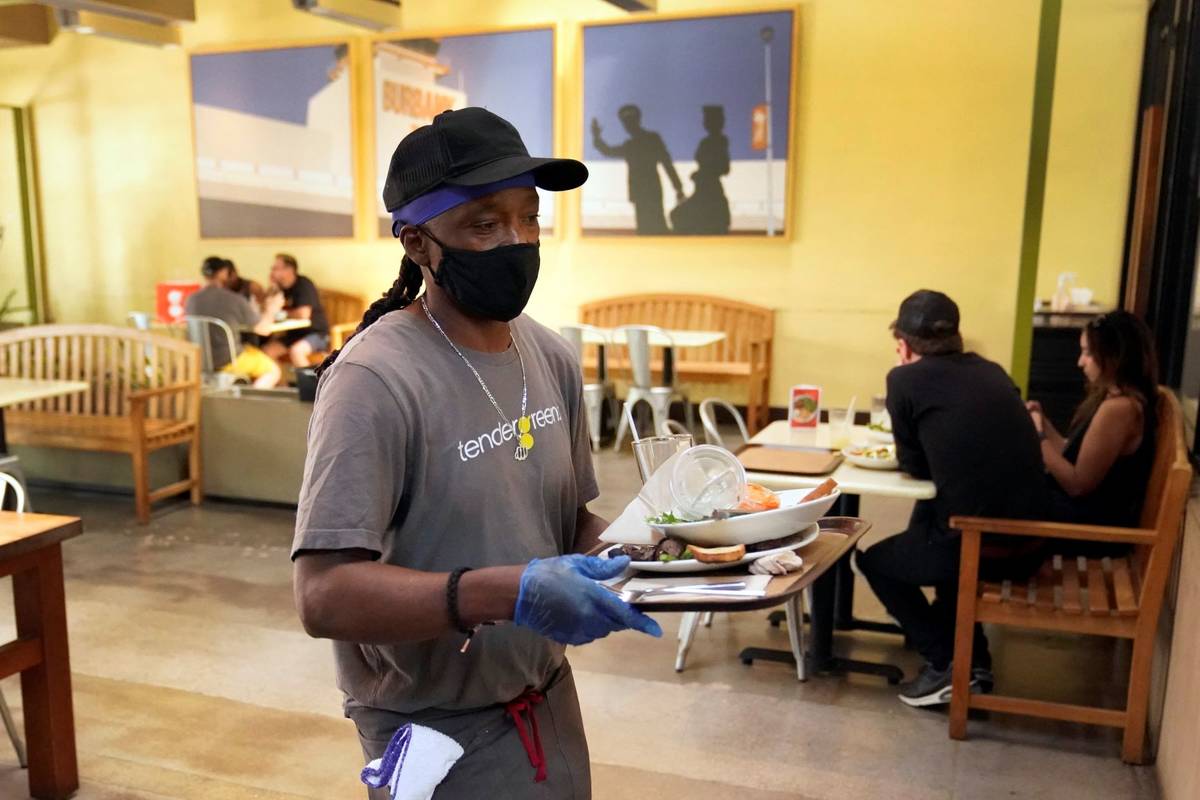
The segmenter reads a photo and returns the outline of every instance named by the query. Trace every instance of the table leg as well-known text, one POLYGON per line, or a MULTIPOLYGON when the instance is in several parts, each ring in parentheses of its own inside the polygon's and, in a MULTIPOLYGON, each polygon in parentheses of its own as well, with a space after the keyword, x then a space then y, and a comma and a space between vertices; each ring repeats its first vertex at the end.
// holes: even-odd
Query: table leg
POLYGON ((606 349, 604 344, 598 344, 597 349, 598 358, 597 365, 597 382, 601 384, 606 384, 608 375, 607 373, 606 354, 606 349))
MULTIPOLYGON (((855 589, 855 577, 849 557, 839 562, 836 567, 835 623, 837 631, 858 630, 904 635, 902 631, 896 624, 857 619, 853 614, 853 605, 855 589)), ((860 497, 856 495, 844 495, 839 497, 837 515, 859 517, 860 507, 860 497)))
POLYGON ((664 347, 663 362, 663 386, 674 386, 674 356, 673 347, 664 347))
POLYGON ((79 787, 65 606, 61 546, 55 545, 41 551, 36 568, 12 575, 18 637, 41 639, 43 659, 39 665, 21 673, 21 682, 29 766, 30 795, 41 800, 64 800, 72 795, 79 787))
POLYGON ((786 618, 792 655, 796 665, 798 681, 803 682, 807 681, 808 677, 807 663, 802 622, 803 608, 801 601, 802 593, 798 593, 791 598, 786 605, 786 618))
POLYGON ((6 432, 4 420, 4 411, 3 407, 0 407, 0 456, 7 455, 7 449, 6 432))
MULTIPOLYGON (((835 615, 838 597, 838 573, 849 563, 852 553, 848 552, 845 557, 813 582, 810 609, 811 625, 810 629, 812 645, 808 655, 811 670, 818 673, 837 674, 852 672, 883 677, 892 685, 898 684, 903 678, 903 671, 894 665, 869 662, 839 657, 833 654, 833 637, 835 626, 835 615)), ((740 654, 741 661, 749 666, 755 659, 795 664, 792 652, 762 648, 746 648, 740 654)))

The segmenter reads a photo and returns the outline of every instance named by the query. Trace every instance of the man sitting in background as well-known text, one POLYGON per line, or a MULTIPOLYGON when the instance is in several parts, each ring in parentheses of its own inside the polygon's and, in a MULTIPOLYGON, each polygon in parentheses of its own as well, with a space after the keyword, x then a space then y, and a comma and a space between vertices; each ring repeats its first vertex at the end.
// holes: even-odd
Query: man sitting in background
MULTIPOLYGON (((887 402, 901 468, 914 477, 934 481, 937 497, 916 503, 907 530, 857 554, 857 565, 881 601, 927 661, 915 680, 901 688, 900 700, 913 707, 947 703, 950 699, 960 547, 960 532, 950 529, 949 520, 954 515, 1037 519, 1044 514, 1047 497, 1039 439, 1015 384, 1000 366, 963 350, 958 307, 945 293, 921 290, 904 299, 892 328, 900 364, 887 376, 887 402), (921 589, 934 586, 936 599, 930 605, 921 589)), ((1030 550, 1005 552, 981 563, 986 577, 1014 577, 1040 564, 1039 543, 1033 542, 1030 550)), ((976 625, 971 687, 989 691, 992 683, 990 656, 981 626, 976 625)))
POLYGON ((204 259, 201 270, 207 286, 189 296, 185 305, 185 315, 216 318, 226 323, 233 331, 238 352, 230 353, 228 341, 222 331, 215 326, 208 326, 213 368, 251 382, 257 388, 272 388, 280 382, 281 372, 279 365, 261 350, 251 345, 241 345, 241 334, 247 331, 263 335, 267 334, 276 312, 282 308, 283 296, 267 297, 262 314, 257 313, 244 297, 226 288, 231 276, 230 262, 215 255, 204 259))
POLYGON ((264 351, 273 358, 281 359, 286 355, 294 367, 300 368, 309 366, 311 354, 327 351, 329 346, 329 327, 315 284, 306 277, 298 274, 298 262, 292 255, 281 253, 276 256, 270 271, 270 278, 273 292, 282 292, 285 299, 284 308, 289 319, 310 320, 309 327, 287 332, 277 338, 273 338, 264 345, 264 351))
POLYGON ((266 292, 262 286, 254 280, 242 278, 239 274, 233 260, 225 259, 225 263, 229 265, 230 275, 228 283, 225 287, 247 299, 255 309, 262 308, 265 302, 266 292))

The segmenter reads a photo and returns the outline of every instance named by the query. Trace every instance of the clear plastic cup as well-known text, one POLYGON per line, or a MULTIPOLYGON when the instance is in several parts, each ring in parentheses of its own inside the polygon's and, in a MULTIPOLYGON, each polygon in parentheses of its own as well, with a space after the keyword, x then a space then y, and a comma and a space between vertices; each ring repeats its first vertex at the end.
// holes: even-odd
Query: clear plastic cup
POLYGON ((671 480, 671 493, 679 511, 687 516, 699 519, 710 516, 715 510, 735 507, 745 495, 746 479, 744 467, 733 454, 723 448, 710 445, 700 445, 689 449, 676 461, 671 480))
POLYGON ((888 414, 886 404, 886 396, 882 395, 874 395, 872 398, 870 414, 870 423, 873 425, 886 425, 888 414))
POLYGON ((652 474, 664 463, 670 458, 676 454, 686 450, 694 444, 692 436, 687 434, 676 434, 678 435, 647 437, 636 440, 632 443, 632 447, 643 484, 647 482, 652 474))
POLYGON ((830 448, 835 451, 839 451, 851 445, 851 428, 847 409, 828 409, 828 417, 830 448))

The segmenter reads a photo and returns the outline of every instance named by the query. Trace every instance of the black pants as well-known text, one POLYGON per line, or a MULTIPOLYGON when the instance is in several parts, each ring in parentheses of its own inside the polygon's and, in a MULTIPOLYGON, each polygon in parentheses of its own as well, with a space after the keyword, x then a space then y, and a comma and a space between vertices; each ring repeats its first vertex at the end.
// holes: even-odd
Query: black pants
MULTIPOLYGON (((945 669, 953 658, 960 551, 960 538, 921 528, 912 528, 856 553, 857 565, 877 596, 927 661, 938 669, 945 669), (921 589, 927 585, 935 588, 935 599, 931 605, 921 589)), ((977 624, 974 633, 973 666, 991 669, 991 658, 982 626, 977 624)))

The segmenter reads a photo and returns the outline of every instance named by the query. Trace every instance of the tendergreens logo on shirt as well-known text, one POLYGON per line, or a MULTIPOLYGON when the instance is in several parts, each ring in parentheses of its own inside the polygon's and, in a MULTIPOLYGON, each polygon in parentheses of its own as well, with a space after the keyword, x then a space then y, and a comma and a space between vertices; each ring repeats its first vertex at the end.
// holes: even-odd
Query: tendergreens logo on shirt
MULTIPOLYGON (((517 435, 517 419, 502 423, 498 423, 494 429, 475 438, 459 441, 458 448, 460 459, 464 462, 477 458, 491 450, 506 444, 515 442, 517 435)), ((529 414, 532 430, 535 434, 539 429, 563 422, 563 416, 558 407, 551 406, 529 414)))

